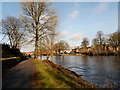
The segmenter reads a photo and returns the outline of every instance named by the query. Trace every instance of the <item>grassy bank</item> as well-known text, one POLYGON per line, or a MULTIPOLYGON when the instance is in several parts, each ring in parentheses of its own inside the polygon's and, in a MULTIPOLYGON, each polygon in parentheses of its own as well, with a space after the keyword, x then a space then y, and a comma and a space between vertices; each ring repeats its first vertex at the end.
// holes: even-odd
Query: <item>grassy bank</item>
POLYGON ((91 88, 95 87, 95 86, 85 81, 78 77, 80 76, 78 75, 77 74, 66 69, 65 69, 59 65, 55 64, 50 61, 45 61, 47 60, 42 61, 38 60, 34 60, 34 62, 38 71, 37 72, 34 78, 36 81, 35 80, 36 84, 32 87, 43 88, 91 88))

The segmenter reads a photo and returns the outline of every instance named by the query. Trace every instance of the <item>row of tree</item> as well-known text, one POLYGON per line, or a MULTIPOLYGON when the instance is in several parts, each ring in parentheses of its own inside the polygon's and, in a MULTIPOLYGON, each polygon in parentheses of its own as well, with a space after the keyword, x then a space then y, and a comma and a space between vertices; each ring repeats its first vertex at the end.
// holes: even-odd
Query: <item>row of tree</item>
MULTIPOLYGON (((12 48, 19 48, 24 44, 31 44, 31 43, 35 45, 35 49, 34 54, 35 58, 38 58, 38 53, 42 55, 42 54, 46 54, 48 56, 47 59, 48 59, 50 55, 52 61, 53 52, 59 53, 63 52, 69 48, 69 46, 67 42, 62 40, 62 41, 59 42, 54 44, 54 40, 56 35, 55 28, 56 30, 57 21, 58 21, 55 9, 51 9, 50 7, 52 3, 44 2, 29 2, 25 1, 27 2, 22 2, 21 1, 20 6, 23 12, 23 14, 19 15, 22 17, 18 18, 9 16, 5 19, 2 20, 2 34, 4 34, 4 36, 7 36, 10 42, 11 49, 12 48)), ((105 50, 105 46, 112 46, 114 49, 114 51, 117 51, 117 49, 120 49, 120 32, 116 32, 112 34, 110 34, 106 36, 102 31, 98 31, 97 33, 97 37, 92 40, 92 44, 94 47, 95 48, 94 51, 100 53, 105 50)), ((83 40, 81 45, 85 50, 89 44, 89 40, 87 38, 83 38, 83 40)))
MULTIPOLYGON (((101 53, 105 51, 105 50, 108 51, 108 48, 111 47, 112 47, 114 52, 119 51, 120 49, 120 32, 119 31, 117 32, 111 33, 113 34, 105 35, 102 31, 98 31, 96 36, 92 41, 92 45, 90 46, 94 48, 93 52, 96 53, 101 53)), ((86 51, 87 46, 89 45, 89 41, 88 38, 83 38, 83 40, 81 44, 81 45, 86 51)))

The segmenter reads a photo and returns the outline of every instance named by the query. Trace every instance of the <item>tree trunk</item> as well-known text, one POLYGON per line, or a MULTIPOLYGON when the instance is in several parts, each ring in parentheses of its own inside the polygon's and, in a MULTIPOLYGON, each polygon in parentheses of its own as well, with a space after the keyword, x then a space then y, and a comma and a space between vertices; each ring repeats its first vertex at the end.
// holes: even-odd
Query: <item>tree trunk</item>
POLYGON ((38 24, 36 22, 36 32, 35 45, 35 54, 34 58, 37 59, 38 57, 37 58, 38 46, 38 24))
POLYGON ((50 59, 50 61, 53 61, 53 54, 52 52, 50 59))
POLYGON ((42 60, 42 55, 40 55, 40 60, 42 60))
POLYGON ((47 61, 49 59, 49 55, 47 55, 47 61))
POLYGON ((61 51, 59 48, 59 55, 61 51))
POLYGON ((54 49, 53 45, 54 41, 54 35, 51 35, 51 51, 50 56, 51 54, 50 61, 53 61, 53 53, 54 49))

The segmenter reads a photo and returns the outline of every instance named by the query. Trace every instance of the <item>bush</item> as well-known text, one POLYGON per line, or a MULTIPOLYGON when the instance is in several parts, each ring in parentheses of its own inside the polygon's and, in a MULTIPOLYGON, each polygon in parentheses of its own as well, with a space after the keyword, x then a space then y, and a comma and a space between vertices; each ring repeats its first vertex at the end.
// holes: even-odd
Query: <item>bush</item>
POLYGON ((115 55, 115 52, 111 51, 110 52, 109 50, 108 55, 115 55))
POLYGON ((100 55, 107 55, 106 51, 104 51, 99 54, 100 55))
POLYGON ((10 46, 6 44, 2 44, 2 58, 16 57, 21 57, 19 58, 23 59, 23 56, 19 49, 14 48, 10 48, 10 46))

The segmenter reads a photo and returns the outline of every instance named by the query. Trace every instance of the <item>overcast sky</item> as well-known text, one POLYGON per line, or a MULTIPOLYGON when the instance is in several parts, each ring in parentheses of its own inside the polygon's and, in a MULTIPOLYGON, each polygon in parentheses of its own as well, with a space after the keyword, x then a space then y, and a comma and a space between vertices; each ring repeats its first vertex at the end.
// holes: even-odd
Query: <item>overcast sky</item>
MULTIPOLYGON (((59 21, 58 23, 57 32, 59 32, 60 33, 59 38, 55 39, 58 40, 66 40, 72 47, 75 46, 80 46, 81 42, 83 37, 87 37, 91 44, 92 39, 96 36, 96 32, 100 30, 104 32, 106 34, 112 33, 116 31, 117 31, 118 27, 118 3, 116 2, 80 2, 56 2, 51 6, 56 8, 59 21)), ((3 2, 2 5, 2 19, 5 19, 7 15, 8 16, 12 16, 19 17, 19 14, 22 13, 22 12, 19 6, 19 2, 3 2)), ((23 47, 21 51, 29 51, 34 50, 33 48, 29 46, 30 47, 23 47)))

